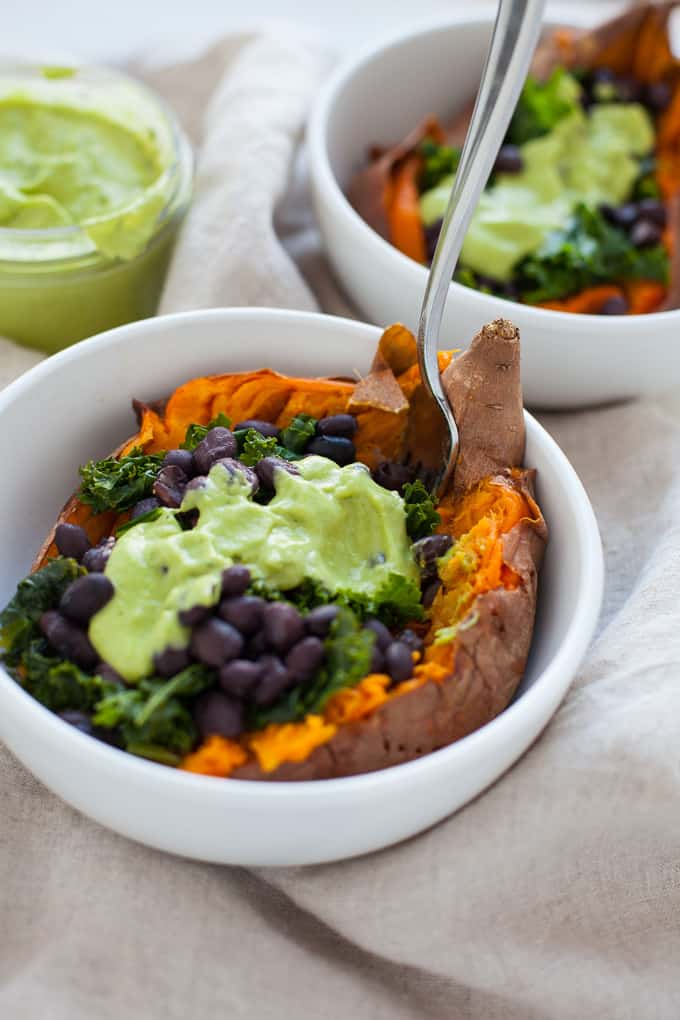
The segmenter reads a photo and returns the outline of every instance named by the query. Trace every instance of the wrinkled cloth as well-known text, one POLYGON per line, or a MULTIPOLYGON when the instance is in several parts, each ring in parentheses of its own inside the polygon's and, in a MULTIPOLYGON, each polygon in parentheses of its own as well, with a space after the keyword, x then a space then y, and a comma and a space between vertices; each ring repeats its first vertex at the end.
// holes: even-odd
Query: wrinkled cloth
MULTIPOLYGON (((599 633, 561 709, 524 758, 485 794, 443 823, 401 845, 351 862, 300 869, 248 870, 211 866, 165 856, 114 835, 66 807, 0 747, 0 1017, 4 1020, 175 1020, 215 1015, 258 1020, 408 1020, 676 1020, 680 1013, 680 631, 678 612, 680 585, 680 429, 676 398, 540 417, 577 469, 595 506, 605 546, 608 585, 599 633)), ((321 252, 301 172, 291 190, 286 184, 307 109, 325 69, 324 58, 291 40, 245 36, 222 43, 203 58, 171 69, 144 67, 140 71, 174 103, 198 147, 196 200, 177 250, 162 305, 168 311, 213 304, 274 304, 347 313, 349 307, 331 279, 321 252)), ((32 364, 37 356, 8 344, 0 347, 0 383, 32 364)))

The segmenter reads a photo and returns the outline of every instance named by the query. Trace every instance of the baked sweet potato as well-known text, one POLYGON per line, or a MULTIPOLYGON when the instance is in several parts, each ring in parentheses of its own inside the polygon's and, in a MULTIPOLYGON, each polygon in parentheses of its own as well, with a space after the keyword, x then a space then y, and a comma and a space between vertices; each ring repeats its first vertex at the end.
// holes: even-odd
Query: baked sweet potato
MULTIPOLYGON (((498 319, 481 329, 467 352, 456 358, 442 351, 440 361, 443 383, 460 427, 460 448, 453 484, 439 504, 439 531, 455 540, 451 552, 438 561, 438 586, 424 621, 413 625, 423 641, 422 651, 413 653, 412 676, 395 683, 386 673, 372 673, 333 694, 319 710, 290 722, 271 722, 233 738, 212 734, 181 760, 183 769, 235 779, 284 780, 321 779, 372 771, 413 759, 455 741, 488 722, 508 705, 522 677, 531 642, 537 595, 537 576, 548 532, 533 493, 533 471, 521 467, 524 450, 524 427, 519 370, 519 337, 513 324, 498 319)), ((186 383, 159 405, 136 404, 140 430, 116 452, 123 456, 136 447, 148 454, 178 446, 190 424, 205 424, 225 410, 233 420, 260 418, 284 427, 300 412, 319 417, 349 412, 356 418, 356 456, 373 469, 384 462, 407 464, 421 472, 438 465, 439 427, 422 390, 413 335, 397 324, 383 334, 370 373, 357 383, 320 379, 291 379, 267 370, 201 378, 186 383)), ((114 531, 127 515, 95 514, 74 495, 56 523, 79 523, 94 543, 114 531)), ((56 551, 53 531, 39 553, 33 569, 42 568, 56 551)))

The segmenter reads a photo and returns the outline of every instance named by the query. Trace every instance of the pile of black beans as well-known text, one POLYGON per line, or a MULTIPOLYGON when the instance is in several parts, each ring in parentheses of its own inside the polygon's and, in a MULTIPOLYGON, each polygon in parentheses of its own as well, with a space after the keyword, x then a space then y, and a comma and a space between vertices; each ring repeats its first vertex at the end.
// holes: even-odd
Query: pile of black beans
POLYGON ((61 597, 58 607, 44 612, 40 620, 40 628, 51 647, 62 656, 88 671, 96 671, 104 678, 118 683, 120 679, 108 664, 101 663, 87 635, 87 627, 92 616, 106 605, 114 593, 114 585, 103 572, 116 540, 108 537, 96 546, 92 546, 84 529, 76 525, 63 523, 56 526, 55 541, 60 554, 77 560, 89 572, 70 583, 61 597))
MULTIPOLYGON (((198 606, 179 612, 180 623, 192 630, 188 649, 167 649, 155 657, 154 670, 157 675, 171 677, 195 660, 216 671, 219 686, 200 695, 195 706, 195 721, 201 735, 216 734, 232 738, 243 731, 248 707, 266 708, 294 687, 311 682, 326 659, 325 640, 340 609, 335 605, 322 605, 303 614, 291 603, 267 600, 258 595, 248 593, 252 578, 246 566, 235 565, 223 571, 221 599, 215 607, 198 606)), ((422 650, 422 641, 413 631, 404 631, 397 639, 379 620, 367 620, 364 626, 375 635, 371 672, 386 672, 396 684, 412 676, 413 652, 422 650)))

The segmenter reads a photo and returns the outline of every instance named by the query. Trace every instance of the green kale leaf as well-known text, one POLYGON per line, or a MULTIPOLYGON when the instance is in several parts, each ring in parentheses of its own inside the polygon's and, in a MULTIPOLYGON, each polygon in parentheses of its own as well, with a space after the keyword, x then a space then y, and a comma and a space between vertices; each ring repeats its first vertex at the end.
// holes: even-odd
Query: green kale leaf
POLYGON ((535 303, 561 298, 594 285, 636 278, 654 280, 665 284, 668 278, 669 264, 667 251, 660 245, 636 249, 625 232, 607 222, 599 211, 580 204, 576 208, 565 229, 551 233, 539 250, 522 261, 518 267, 516 279, 526 302, 535 303))
POLYGON ((262 459, 269 456, 278 455, 279 448, 275 437, 266 437, 253 428, 245 430, 240 430, 235 433, 239 448, 239 460, 247 466, 253 467, 262 459))
POLYGON ((185 434, 185 440, 179 446, 183 449, 193 451, 196 447, 206 436, 209 431, 216 427, 230 428, 231 420, 221 411, 216 417, 207 423, 207 425, 191 424, 188 427, 185 434))
POLYGON ((126 751, 168 764, 178 764, 180 758, 194 747, 197 736, 191 713, 182 699, 194 696, 216 683, 215 674, 200 664, 193 664, 169 680, 146 678, 134 687, 116 691, 103 698, 96 706, 93 723, 98 726, 118 729, 126 751))
POLYGON ((559 121, 579 107, 579 99, 581 88, 575 77, 561 67, 557 67, 546 81, 542 82, 530 75, 526 80, 506 136, 508 142, 520 146, 532 139, 540 137, 550 132, 559 121))
MULTIPOLYGON (((363 617, 375 616, 389 627, 395 627, 408 621, 419 620, 423 619, 423 608, 421 602, 421 592, 417 583, 395 572, 389 574, 387 578, 372 597, 363 602, 363 617)), ((352 606, 357 604, 353 601, 352 606)))
POLYGON ((88 674, 73 663, 55 656, 44 639, 39 638, 32 641, 21 657, 20 670, 14 672, 15 678, 25 690, 44 706, 54 712, 60 712, 68 709, 90 713, 101 699, 112 695, 116 686, 96 675, 88 674))
POLYGON ((440 523, 440 517, 436 510, 432 497, 421 480, 417 480, 412 483, 406 483, 403 488, 403 496, 406 512, 406 530, 412 541, 431 535, 440 523))
POLYGON ((282 430, 279 437, 281 445, 286 449, 296 454, 301 454, 314 436, 316 431, 317 419, 308 414, 300 413, 293 418, 287 427, 282 430))
POLYGON ((42 613, 57 606, 66 587, 76 578, 85 572, 74 559, 58 557, 51 560, 40 570, 30 575, 19 583, 15 595, 0 614, 0 654, 10 666, 18 664, 23 653, 34 639, 40 636, 38 624, 42 613))
POLYGON ((425 138, 419 146, 419 152, 423 159, 423 166, 419 181, 419 190, 423 193, 435 187, 443 180, 456 172, 460 161, 461 148, 441 145, 430 138, 425 138))
POLYGON ((111 457, 95 462, 91 461, 80 468, 81 486, 77 494, 80 501, 92 506, 94 514, 110 510, 120 512, 132 508, 138 501, 151 496, 153 485, 164 457, 164 453, 145 454, 140 447, 134 447, 129 454, 118 459, 111 457))
POLYGON ((261 728, 273 722, 278 723, 301 720, 308 714, 321 712, 331 696, 341 689, 354 686, 369 673, 375 635, 371 631, 362 629, 359 620, 349 609, 342 609, 331 627, 329 635, 325 642, 326 659, 312 680, 289 691, 268 708, 252 710, 248 722, 254 728, 261 728))
POLYGON ((127 521, 123 524, 116 528, 115 536, 118 538, 123 534, 140 524, 154 521, 160 517, 165 508, 163 507, 156 507, 127 521))

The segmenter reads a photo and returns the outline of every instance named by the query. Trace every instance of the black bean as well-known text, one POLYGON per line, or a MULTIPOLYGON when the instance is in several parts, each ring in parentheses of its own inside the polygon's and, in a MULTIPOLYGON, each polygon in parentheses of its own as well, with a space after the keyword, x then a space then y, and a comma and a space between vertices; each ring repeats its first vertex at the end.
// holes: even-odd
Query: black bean
POLYGON ((619 99, 623 102, 637 102, 641 100, 642 96, 642 85, 633 76, 627 75, 621 75, 616 80, 616 89, 619 99))
POLYGON ((413 466, 386 461, 379 464, 373 473, 374 481, 381 486, 391 491, 398 491, 407 483, 413 482, 416 473, 413 466))
POLYGON ((87 624, 92 617, 110 601, 114 593, 114 586, 108 577, 102 573, 92 573, 78 578, 69 584, 62 595, 59 605, 59 609, 65 616, 79 624, 87 624))
POLYGON ((262 625, 263 615, 266 604, 261 597, 249 595, 227 597, 221 602, 218 611, 220 617, 246 636, 254 634, 262 625))
POLYGON ((174 465, 170 465, 161 469, 153 485, 153 493, 160 502, 167 507, 178 508, 181 504, 187 484, 187 477, 182 469, 174 465))
POLYGON ((137 502, 132 509, 130 516, 132 520, 162 506, 160 502, 156 497, 148 497, 137 502))
POLYGON ((647 106, 655 113, 663 112, 669 105, 672 97, 672 89, 668 82, 661 80, 649 84, 644 87, 643 94, 643 102, 647 106))
POLYGON ((212 613, 214 607, 203 605, 196 605, 179 611, 178 616, 179 621, 183 626, 190 627, 194 627, 208 618, 212 613))
POLYGON ((199 490, 206 487, 207 481, 207 476, 201 475, 193 478, 187 483, 185 491, 199 490))
POLYGON ((191 451, 183 449, 172 449, 167 452, 162 462, 162 468, 173 466, 180 468, 188 479, 193 477, 195 473, 195 468, 193 455, 191 451))
POLYGON ((637 204, 631 202, 618 206, 613 206, 606 204, 600 205, 600 210, 603 216, 612 224, 622 229, 627 230, 634 224, 638 216, 638 208, 637 204))
POLYGON ((394 683, 399 683, 405 681, 412 675, 413 669, 413 660, 410 648, 404 643, 400 641, 393 641, 384 652, 385 668, 394 683))
POLYGON ((115 686, 124 686, 124 680, 110 664, 104 661, 100 661, 94 668, 93 672, 106 682, 115 686))
POLYGON ((272 602, 265 605, 263 613, 262 627, 264 636, 270 647, 279 652, 285 652, 295 643, 302 638, 304 631, 304 622, 299 612, 292 604, 283 602, 272 602))
POLYGON ((200 474, 207 474, 214 463, 219 459, 237 457, 237 441, 231 430, 223 427, 215 427, 209 431, 205 437, 196 447, 193 452, 193 457, 196 471, 200 474))
POLYGON ((60 719, 82 732, 92 737, 94 729, 90 718, 86 713, 76 710, 68 709, 57 713, 60 719))
POLYGON ((337 436, 327 436, 321 435, 312 439, 306 447, 305 454, 325 457, 333 461, 340 466, 344 466, 354 461, 356 457, 356 448, 350 439, 337 436))
POLYGON ((251 583, 251 575, 250 571, 247 567, 240 564, 234 564, 223 571, 221 579, 221 590, 224 597, 242 595, 251 583))
POLYGON ((644 220, 648 220, 662 228, 666 226, 667 220, 667 211, 662 201, 654 198, 646 198, 639 201, 637 205, 638 219, 644 220))
POLYGON ((366 621, 364 625, 365 629, 372 631, 376 636, 376 643, 378 648, 382 651, 393 641, 393 637, 390 631, 383 622, 375 618, 371 618, 366 621))
POLYGON ((262 668, 258 663, 243 659, 235 659, 220 668, 219 673, 219 682, 225 693, 237 698, 244 698, 249 696, 255 688, 261 676, 262 668))
POLYGON ((453 540, 449 534, 435 534, 418 540, 412 546, 413 555, 419 567, 423 569, 432 565, 452 547, 453 540))
POLYGON ((370 667, 370 673, 383 673, 385 666, 383 653, 378 646, 377 642, 375 642, 372 649, 370 667))
POLYGON ((90 573, 103 572, 115 545, 115 538, 110 536, 88 551, 84 556, 82 562, 83 565, 90 573))
POLYGON ((305 627, 309 633, 318 637, 326 637, 334 620, 337 618, 339 611, 338 607, 334 605, 322 605, 310 611, 304 619, 305 627))
POLYGON ((279 438, 280 430, 277 426, 269 422, 257 419, 248 419, 238 423, 234 427, 234 431, 253 429, 262 435, 269 438, 279 438))
POLYGON ((231 477, 239 474, 244 478, 249 485, 251 490, 251 494, 255 494, 259 489, 260 484, 256 473, 254 469, 233 458, 221 458, 214 463, 213 467, 217 464, 221 465, 228 473, 231 477))
POLYGON ((623 295, 614 295, 606 300, 599 310, 599 315, 623 315, 628 313, 630 305, 623 295))
POLYGON ((259 657, 267 652, 267 642, 264 635, 261 630, 251 636, 247 642, 245 650, 245 654, 252 659, 258 659, 259 657))
POLYGON ((261 459, 255 467, 256 474, 263 487, 271 490, 275 489, 275 475, 278 470, 283 470, 290 474, 299 474, 298 469, 291 463, 282 458, 274 456, 270 456, 261 459))
POLYGON ((91 547, 91 543, 84 529, 77 525, 66 523, 60 523, 55 530, 55 541, 59 553, 63 556, 73 558, 80 562, 91 547))
POLYGON ((200 695, 194 707, 194 719, 200 734, 203 738, 213 735, 217 735, 228 738, 233 738, 239 735, 244 728, 243 709, 239 701, 218 691, 207 691, 200 695))
POLYGON ((409 647, 411 651, 422 652, 424 645, 422 638, 417 633, 408 627, 398 636, 398 640, 409 647))
POLYGON ((40 621, 40 628, 50 645, 65 658, 74 662, 85 669, 92 669, 99 662, 99 657, 90 642, 86 633, 55 610, 50 610, 42 614, 40 621))
POLYGON ((350 414, 342 413, 321 418, 317 423, 317 431, 320 435, 350 438, 356 433, 358 425, 356 418, 350 414))
POLYGON ((263 655, 257 660, 262 672, 253 696, 254 700, 257 705, 265 707, 271 704, 293 683, 294 679, 279 657, 270 655, 263 655))
POLYGON ((426 585, 422 593, 422 603, 425 608, 428 608, 433 602, 441 583, 439 579, 437 578, 426 585))
POLYGON ((632 228, 630 234, 631 243, 636 247, 640 248, 653 246, 660 242, 662 234, 662 230, 657 224, 645 219, 639 219, 632 228))
POLYGON ((320 666, 325 656, 325 649, 322 640, 314 636, 309 636, 303 638, 294 645, 287 654, 285 660, 286 667, 297 680, 308 680, 320 666))
POLYGON ((200 661, 209 666, 218 667, 226 662, 239 656, 243 647, 243 637, 231 624, 215 618, 211 618, 195 628, 191 636, 190 649, 192 654, 200 661))
POLYGON ((495 162, 494 170, 499 173, 515 174, 520 173, 523 169, 524 165, 521 152, 518 146, 510 144, 506 144, 501 147, 495 162))
POLYGON ((183 648, 174 648, 168 645, 163 651, 153 656, 153 667, 155 673, 164 678, 169 678, 174 676, 189 666, 191 660, 187 649, 183 648))

